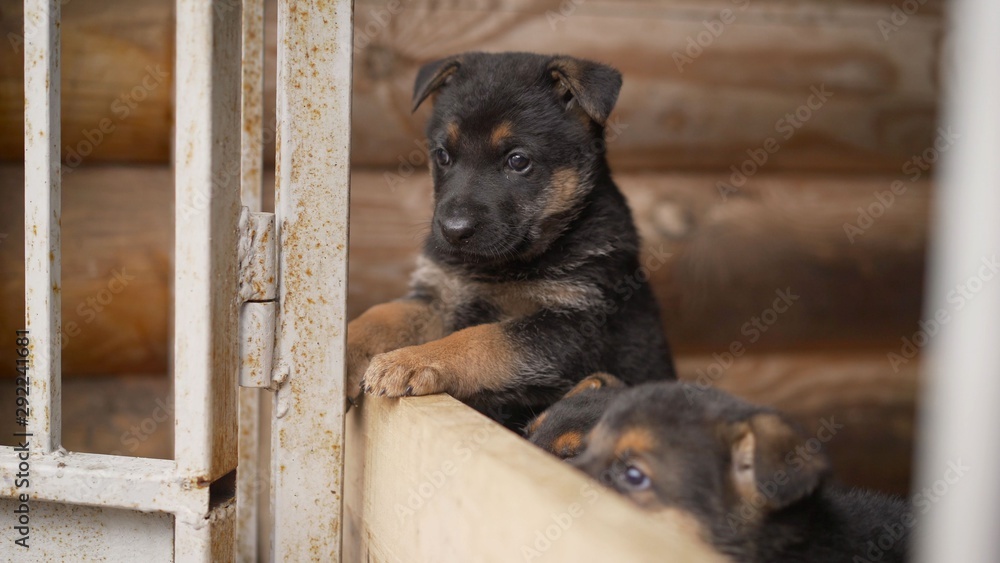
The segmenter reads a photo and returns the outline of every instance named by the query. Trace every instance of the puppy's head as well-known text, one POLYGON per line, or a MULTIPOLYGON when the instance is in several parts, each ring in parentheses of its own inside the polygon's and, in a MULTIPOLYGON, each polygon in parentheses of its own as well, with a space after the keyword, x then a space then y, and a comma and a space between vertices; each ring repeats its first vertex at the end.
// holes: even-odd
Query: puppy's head
POLYGON ((665 382, 634 387, 620 393, 588 436, 586 450, 571 463, 650 510, 677 508, 693 514, 711 534, 715 542, 722 543, 756 527, 770 513, 789 506, 812 493, 820 486, 828 471, 828 464, 823 454, 807 447, 805 438, 794 425, 772 410, 752 405, 714 389, 703 389, 684 383, 665 382))
POLYGON ((563 398, 547 409, 528 424, 526 428, 526 437, 534 444, 563 459, 573 458, 585 448, 585 437, 601 417, 612 400, 626 385, 614 376, 604 373, 596 373, 587 377, 570 390, 563 398))
POLYGON ((467 53, 429 63, 418 71, 413 96, 413 110, 433 94, 435 104, 427 128, 435 201, 431 240, 434 250, 459 261, 484 263, 503 262, 533 256, 545 250, 579 211, 596 175, 606 166, 603 151, 604 125, 616 101, 621 85, 621 75, 609 66, 564 56, 547 56, 524 53, 467 53))

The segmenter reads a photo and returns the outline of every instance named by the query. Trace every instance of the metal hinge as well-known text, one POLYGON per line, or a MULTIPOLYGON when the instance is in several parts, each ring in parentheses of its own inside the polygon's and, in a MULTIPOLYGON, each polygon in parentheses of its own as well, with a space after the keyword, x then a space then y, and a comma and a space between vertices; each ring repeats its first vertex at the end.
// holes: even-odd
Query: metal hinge
POLYGON ((240 363, 239 385, 243 387, 272 388, 277 310, 277 249, 275 215, 271 213, 251 212, 243 206, 239 223, 240 234, 238 251, 239 259, 239 288, 238 293, 240 306, 239 319, 240 363))

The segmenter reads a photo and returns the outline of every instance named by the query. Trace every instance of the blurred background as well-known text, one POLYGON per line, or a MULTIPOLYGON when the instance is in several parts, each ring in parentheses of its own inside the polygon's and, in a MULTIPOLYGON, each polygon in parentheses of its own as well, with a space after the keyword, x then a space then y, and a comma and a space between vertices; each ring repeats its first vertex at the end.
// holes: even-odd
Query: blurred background
MULTIPOLYGON (((936 126, 943 0, 896 2, 892 0, 358 0, 356 4, 353 115, 349 317, 402 294, 432 208, 422 130, 429 108, 410 114, 412 84, 418 67, 431 60, 466 50, 562 53, 609 63, 622 71, 625 84, 607 130, 609 160, 646 243, 647 266, 683 376, 787 411, 828 448, 842 481, 899 493, 909 489, 921 341, 921 299, 932 187, 927 178, 952 135, 936 126)), ((172 326, 173 220, 172 136, 174 88, 174 20, 171 0, 71 0, 63 3, 62 38, 63 252, 61 296, 63 306, 64 444, 70 450, 168 458, 171 454, 170 354, 172 326)), ((23 34, 21 1, 0 0, 0 335, 23 327, 23 34)), ((268 2, 265 77, 266 188, 273 186, 274 136, 275 2, 268 2)), ((14 346, 0 346, 0 365, 12 365, 14 346)), ((13 393, 12 384, 0 384, 0 402, 13 393)), ((10 436, 2 419, 0 440, 10 436)))

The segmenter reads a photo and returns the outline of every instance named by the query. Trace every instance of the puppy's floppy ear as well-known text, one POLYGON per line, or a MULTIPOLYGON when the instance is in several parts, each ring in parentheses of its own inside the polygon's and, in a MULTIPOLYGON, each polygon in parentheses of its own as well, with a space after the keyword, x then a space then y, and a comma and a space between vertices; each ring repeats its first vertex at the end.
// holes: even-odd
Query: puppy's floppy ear
POLYGON ((622 82, 621 74, 610 66, 566 56, 558 56, 549 63, 548 69, 556 81, 557 92, 566 104, 568 110, 575 102, 593 120, 602 125, 606 122, 614 106, 621 88, 622 82))
POLYGON ((462 60, 460 54, 428 63, 419 69, 415 82, 412 103, 412 111, 415 111, 428 96, 439 89, 447 83, 455 72, 460 68, 462 60))
POLYGON ((762 495, 764 509, 775 510, 786 507, 810 494, 818 488, 829 471, 829 464, 823 451, 812 451, 806 447, 806 439, 795 427, 781 416, 772 412, 761 412, 744 421, 728 424, 724 432, 730 444, 732 460, 730 473, 734 488, 739 496, 757 506, 761 505, 756 499, 762 495))
POLYGON ((595 372, 578 383, 564 395, 564 398, 568 398, 590 389, 613 388, 625 387, 624 382, 614 376, 604 372, 595 372))

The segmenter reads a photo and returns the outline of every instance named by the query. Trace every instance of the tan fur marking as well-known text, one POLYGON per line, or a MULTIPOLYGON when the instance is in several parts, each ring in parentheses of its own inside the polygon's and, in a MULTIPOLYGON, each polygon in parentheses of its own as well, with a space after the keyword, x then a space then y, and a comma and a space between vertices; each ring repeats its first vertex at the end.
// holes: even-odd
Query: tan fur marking
POLYGON ((564 395, 564 398, 568 398, 587 390, 595 389, 624 387, 626 385, 621 380, 614 376, 604 372, 595 372, 578 383, 564 395))
POLYGON ((446 128, 448 139, 452 145, 457 144, 460 135, 459 124, 454 121, 447 124, 446 128))
POLYGON ((756 440, 753 432, 751 432, 747 424, 742 436, 733 443, 731 454, 732 460, 731 472, 734 486, 738 494, 743 498, 749 500, 754 498, 758 493, 755 475, 754 459, 756 446, 756 440))
POLYGON ((443 324, 442 319, 431 306, 423 302, 414 300, 399 300, 374 306, 349 323, 347 333, 347 363, 348 393, 351 398, 359 393, 358 386, 373 356, 399 348, 418 344, 441 337, 443 333, 443 324))
POLYGON ((535 433, 540 427, 548 415, 547 411, 541 414, 531 421, 527 428, 527 433, 530 435, 535 433))
POLYGON ((614 450, 616 457, 622 457, 627 452, 639 454, 651 452, 654 449, 656 441, 652 433, 647 428, 641 427, 634 427, 623 432, 616 442, 614 450))
POLYGON ((578 431, 570 431, 561 435, 552 442, 552 451, 562 457, 569 457, 577 454, 583 448, 583 435, 578 431))
POLYGON ((503 121, 494 128, 491 134, 490 139, 491 146, 495 148, 499 147, 502 141, 511 137, 513 133, 511 121, 503 121))
POLYGON ((478 298, 489 302, 501 311, 501 320, 525 317, 542 309, 559 309, 582 310, 590 308, 602 298, 601 290, 591 284, 544 280, 525 282, 487 283, 469 281, 460 275, 447 270, 429 259, 420 256, 417 263, 417 268, 411 278, 411 285, 425 288, 432 291, 434 298, 440 301, 441 314, 447 319, 456 306, 478 298))
POLYGON ((483 390, 499 390, 506 386, 516 373, 516 351, 500 325, 495 323, 470 327, 425 344, 400 349, 377 356, 373 359, 365 375, 365 382, 373 394, 396 397, 408 394, 421 395, 446 392, 459 399, 463 399, 483 390))
POLYGON ((550 194, 543 213, 544 217, 549 217, 570 211, 575 207, 581 194, 579 173, 571 169, 559 169, 554 172, 550 181, 550 194))

